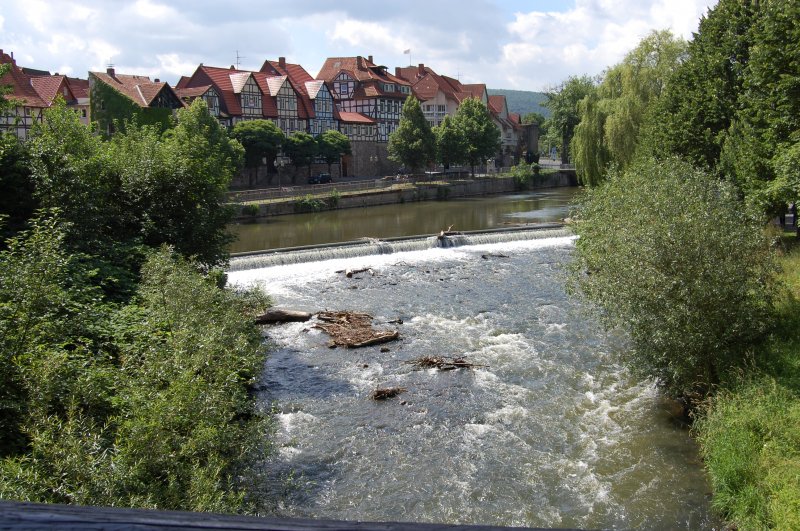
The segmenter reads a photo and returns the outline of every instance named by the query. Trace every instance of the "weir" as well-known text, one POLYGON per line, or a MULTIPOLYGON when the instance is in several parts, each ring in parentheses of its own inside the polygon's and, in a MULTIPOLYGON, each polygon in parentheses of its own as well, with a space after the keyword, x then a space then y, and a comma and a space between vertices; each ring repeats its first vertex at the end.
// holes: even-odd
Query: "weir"
POLYGON ((418 251, 439 247, 447 248, 474 245, 548 238, 564 237, 572 235, 570 229, 559 223, 547 223, 529 227, 520 227, 463 232, 440 236, 430 235, 383 239, 364 238, 360 240, 330 244, 284 248, 244 253, 233 254, 228 271, 241 271, 281 265, 289 265, 333 259, 347 258, 403 252, 418 251))

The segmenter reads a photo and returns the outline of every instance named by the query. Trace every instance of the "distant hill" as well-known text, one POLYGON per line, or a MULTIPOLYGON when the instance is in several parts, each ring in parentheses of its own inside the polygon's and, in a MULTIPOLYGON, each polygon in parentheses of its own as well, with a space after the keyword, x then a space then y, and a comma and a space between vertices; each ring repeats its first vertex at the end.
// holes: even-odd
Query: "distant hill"
POLYGON ((509 112, 520 114, 520 116, 533 112, 541 113, 546 118, 550 116, 550 111, 542 105, 547 99, 545 93, 539 92, 525 91, 505 89, 487 89, 489 95, 505 95, 507 102, 509 112))

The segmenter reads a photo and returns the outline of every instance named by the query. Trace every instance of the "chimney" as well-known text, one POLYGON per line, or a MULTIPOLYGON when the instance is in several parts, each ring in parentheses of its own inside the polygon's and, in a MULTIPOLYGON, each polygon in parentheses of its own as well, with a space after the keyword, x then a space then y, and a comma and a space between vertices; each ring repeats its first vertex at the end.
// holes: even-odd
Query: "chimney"
POLYGON ((401 67, 395 67, 395 76, 398 77, 402 78, 403 76, 402 77, 401 67))
POLYGON ((160 83, 160 79, 159 78, 155 78, 154 81, 154 83, 160 83))
POLYGON ((286 66, 286 58, 284 57, 279 57, 278 61, 280 68, 285 70, 286 66))
POLYGON ((235 70, 235 66, 233 65, 231 65, 230 68, 230 70, 235 70))
POLYGON ((14 53, 13 50, 10 54, 11 60, 13 65, 16 66, 16 62, 14 57, 14 53))
POLYGON ((370 55, 369 54, 368 59, 369 62, 374 64, 373 57, 374 56, 370 55))
POLYGON ((108 65, 107 70, 107 74, 112 77, 116 76, 115 75, 115 70, 113 66, 114 65, 108 65))
POLYGON ((418 75, 419 77, 423 77, 425 74, 425 67, 423 63, 419 63, 418 66, 418 75))

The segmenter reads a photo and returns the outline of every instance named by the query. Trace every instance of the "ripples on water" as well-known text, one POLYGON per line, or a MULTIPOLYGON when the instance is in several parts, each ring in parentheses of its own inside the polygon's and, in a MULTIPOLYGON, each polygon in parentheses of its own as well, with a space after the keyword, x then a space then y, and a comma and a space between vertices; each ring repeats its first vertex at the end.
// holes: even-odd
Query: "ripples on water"
POLYGON ((344 520, 405 521, 547 527, 685 529, 709 528, 707 487, 695 449, 685 430, 671 421, 653 386, 632 380, 611 354, 621 339, 603 333, 563 291, 563 264, 571 258, 571 238, 558 238, 317 262, 230 273, 233 284, 259 283, 274 296, 279 306, 316 312, 322 309, 368 311, 379 323, 400 318, 401 341, 389 344, 390 352, 381 354, 379 346, 356 350, 328 349, 326 334, 304 322, 268 328, 275 349, 263 373, 264 401, 277 403, 279 453, 273 468, 297 473, 300 487, 282 502, 282 515, 344 520), (487 369, 448 371, 415 371, 405 362, 425 355, 460 356, 487 369), (387 402, 370 401, 369 392, 380 386, 403 386, 409 391, 387 402), (334 271, 370 267, 376 272, 348 279, 334 271), (486 252, 509 256, 481 258, 486 252))

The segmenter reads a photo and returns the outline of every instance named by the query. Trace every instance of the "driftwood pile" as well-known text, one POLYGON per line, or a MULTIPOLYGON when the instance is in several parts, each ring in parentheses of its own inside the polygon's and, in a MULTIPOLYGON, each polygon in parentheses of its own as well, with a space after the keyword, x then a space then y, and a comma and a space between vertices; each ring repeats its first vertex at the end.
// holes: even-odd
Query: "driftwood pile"
POLYGON ((317 313, 317 318, 325 324, 314 325, 315 327, 321 329, 330 335, 332 339, 332 346, 341 346, 347 348, 358 348, 390 342, 399 338, 399 332, 395 330, 377 330, 372 327, 372 316, 364 313, 344 311, 334 312, 325 311, 317 313))
POLYGON ((481 365, 468 362, 464 359, 459 357, 433 356, 426 356, 405 362, 412 365, 416 369, 424 369, 435 368, 443 371, 447 371, 462 368, 487 368, 489 365, 481 365))

